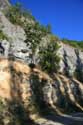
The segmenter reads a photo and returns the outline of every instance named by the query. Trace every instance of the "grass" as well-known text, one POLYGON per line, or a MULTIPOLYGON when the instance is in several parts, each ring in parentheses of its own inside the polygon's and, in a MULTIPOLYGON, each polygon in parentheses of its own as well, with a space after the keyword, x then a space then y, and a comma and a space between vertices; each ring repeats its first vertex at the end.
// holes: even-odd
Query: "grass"
POLYGON ((62 39, 62 42, 71 46, 77 48, 81 49, 83 52, 83 41, 78 41, 65 39, 62 39))

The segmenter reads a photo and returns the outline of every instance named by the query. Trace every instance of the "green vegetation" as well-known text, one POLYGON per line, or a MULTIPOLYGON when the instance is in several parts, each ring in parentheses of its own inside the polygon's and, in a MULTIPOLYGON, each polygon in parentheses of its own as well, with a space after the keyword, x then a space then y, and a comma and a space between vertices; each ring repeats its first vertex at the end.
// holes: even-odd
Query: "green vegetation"
POLYGON ((81 49, 83 52, 83 41, 78 41, 65 39, 62 39, 62 42, 71 46, 77 48, 81 49))
POLYGON ((60 41, 60 39, 56 36, 52 34, 51 33, 50 40, 51 41, 55 41, 53 42, 57 41, 60 41))
POLYGON ((25 41, 27 44, 28 47, 30 44, 30 48, 32 52, 30 56, 31 60, 32 58, 32 63, 34 63, 34 57, 35 51, 40 42, 42 38, 43 37, 47 35, 47 34, 51 32, 48 27, 49 26, 45 27, 42 25, 40 25, 37 21, 34 25, 30 24, 26 24, 28 25, 23 29, 25 30, 27 39, 25 41))
POLYGON ((40 49, 40 53, 39 51, 40 55, 40 62, 39 63, 44 71, 45 71, 52 74, 53 73, 54 73, 58 72, 59 68, 60 57, 58 56, 57 52, 60 47, 61 46, 57 45, 59 44, 53 41, 52 41, 46 45, 48 46, 46 47, 41 47, 40 49))
POLYGON ((0 40, 4 40, 4 39, 8 40, 8 38, 6 34, 5 35, 1 29, 0 32, 0 40))
POLYGON ((32 24, 27 24, 24 29, 25 30, 27 39, 25 40, 25 44, 26 42, 28 47, 30 45, 31 52, 30 56, 31 62, 33 65, 35 62, 34 57, 36 50, 40 43, 43 37, 44 37, 49 34, 50 34, 50 42, 47 46, 47 47, 44 48, 44 47, 39 48, 39 53, 40 57, 39 58, 40 62, 39 62, 42 69, 50 73, 54 72, 58 72, 57 71, 59 67, 60 58, 59 57, 57 54, 57 52, 60 46, 54 41, 59 41, 59 38, 51 34, 51 27, 52 26, 48 25, 46 27, 42 25, 41 25, 37 22, 36 21, 34 25, 32 24))
POLYGON ((6 17, 14 24, 22 25, 23 23, 23 21, 26 21, 24 20, 22 21, 22 17, 30 19, 35 20, 35 19, 30 12, 31 11, 26 10, 22 8, 21 4, 17 3, 16 5, 9 7, 8 11, 6 12, 5 13, 6 17))
POLYGON ((15 5, 9 7, 9 8, 5 13, 6 17, 14 24, 16 24, 20 25, 24 27, 24 25, 25 21, 27 25, 27 20, 33 20, 34 22, 34 24, 35 22, 37 26, 42 32, 46 32, 51 33, 51 25, 49 24, 46 26, 41 25, 35 20, 34 15, 33 17, 30 11, 23 8, 20 3, 16 3, 15 5))
POLYGON ((83 41, 77 43, 80 49, 81 48, 83 51, 83 41))

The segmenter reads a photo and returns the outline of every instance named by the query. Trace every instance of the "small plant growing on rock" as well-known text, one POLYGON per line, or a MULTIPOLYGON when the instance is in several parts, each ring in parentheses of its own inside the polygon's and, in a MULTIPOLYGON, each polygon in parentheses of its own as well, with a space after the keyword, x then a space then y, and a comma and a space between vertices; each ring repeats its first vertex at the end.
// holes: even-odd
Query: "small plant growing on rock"
POLYGON ((6 34, 5 35, 1 29, 0 32, 0 40, 4 40, 4 39, 8 40, 8 38, 6 34))

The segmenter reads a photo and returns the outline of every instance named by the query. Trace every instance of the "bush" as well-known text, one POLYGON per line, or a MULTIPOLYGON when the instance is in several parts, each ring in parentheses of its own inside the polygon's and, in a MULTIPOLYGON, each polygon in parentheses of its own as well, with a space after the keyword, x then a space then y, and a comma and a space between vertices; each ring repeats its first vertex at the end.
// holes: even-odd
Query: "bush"
POLYGON ((28 18, 34 20, 35 20, 35 19, 28 10, 24 10, 21 5, 22 4, 18 3, 16 5, 9 7, 8 11, 6 12, 5 13, 6 17, 14 24, 22 25, 23 24, 22 17, 28 18))
POLYGON ((2 30, 0 30, 0 40, 4 40, 4 39, 8 40, 8 37, 4 34, 2 30))
POLYGON ((30 56, 30 57, 32 61, 31 63, 34 63, 34 55, 37 47, 41 41, 42 37, 46 36, 48 33, 49 32, 46 28, 46 26, 45 28, 42 24, 41 26, 37 21, 34 25, 32 24, 27 24, 27 26, 23 29, 25 30, 27 39, 25 40, 25 44, 26 42, 28 47, 30 45, 31 52, 32 52, 30 56))
POLYGON ((57 55, 57 52, 60 47, 58 44, 59 43, 53 42, 49 43, 48 43, 47 47, 40 48, 40 53, 39 51, 40 56, 40 60, 39 64, 40 64, 43 70, 49 73, 53 73, 58 72, 59 68, 60 57, 57 55))
POLYGON ((58 41, 60 40, 57 36, 53 35, 50 36, 51 41, 55 41, 53 42, 58 41))

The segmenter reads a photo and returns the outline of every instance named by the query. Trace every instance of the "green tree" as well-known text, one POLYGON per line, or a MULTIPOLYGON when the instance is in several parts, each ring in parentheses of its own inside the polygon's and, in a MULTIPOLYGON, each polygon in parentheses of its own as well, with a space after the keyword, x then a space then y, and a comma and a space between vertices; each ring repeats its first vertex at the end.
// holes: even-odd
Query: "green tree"
POLYGON ((47 31, 45 27, 41 25, 37 22, 33 25, 34 24, 27 24, 27 26, 23 29, 25 30, 27 39, 25 41, 27 44, 28 47, 30 45, 31 52, 30 57, 32 61, 31 63, 34 63, 34 57, 36 50, 36 49, 40 42, 42 38, 43 37, 47 35, 47 31))
POLYGON ((47 43, 49 44, 45 47, 41 47, 40 50, 39 55, 40 53, 40 60, 39 64, 40 64, 43 70, 51 74, 54 73, 58 72, 59 68, 60 57, 58 56, 57 52, 60 47, 57 42, 50 42, 52 43, 47 43))

